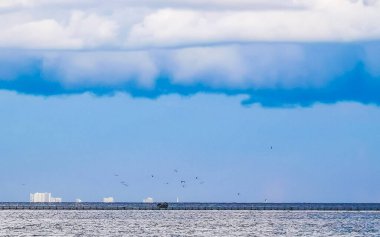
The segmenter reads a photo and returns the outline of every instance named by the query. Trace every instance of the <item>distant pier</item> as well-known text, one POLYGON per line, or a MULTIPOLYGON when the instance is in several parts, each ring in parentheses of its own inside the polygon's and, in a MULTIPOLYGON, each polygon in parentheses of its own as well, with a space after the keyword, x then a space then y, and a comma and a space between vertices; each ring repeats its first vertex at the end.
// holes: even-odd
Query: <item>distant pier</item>
POLYGON ((158 208, 156 203, 97 203, 93 202, 83 203, 20 203, 9 202, 5 203, 0 203, 0 211, 3 210, 255 210, 262 211, 266 210, 271 211, 380 211, 380 203, 169 203, 168 208, 158 208))

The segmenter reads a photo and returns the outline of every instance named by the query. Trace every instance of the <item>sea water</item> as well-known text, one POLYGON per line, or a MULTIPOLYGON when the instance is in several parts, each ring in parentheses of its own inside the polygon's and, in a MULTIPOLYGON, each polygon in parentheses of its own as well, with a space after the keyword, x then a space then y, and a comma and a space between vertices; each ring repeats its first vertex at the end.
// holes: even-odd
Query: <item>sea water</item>
POLYGON ((332 211, 226 211, 217 210, 213 211, 167 210, 75 210, 0 210, 0 236, 356 236, 380 236, 380 212, 332 211))

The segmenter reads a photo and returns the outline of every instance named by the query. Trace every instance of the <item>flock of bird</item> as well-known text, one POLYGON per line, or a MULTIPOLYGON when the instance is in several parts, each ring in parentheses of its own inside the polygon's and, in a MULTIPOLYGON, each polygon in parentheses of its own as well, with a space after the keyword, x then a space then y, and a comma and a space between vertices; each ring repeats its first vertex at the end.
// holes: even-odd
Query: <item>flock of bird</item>
MULTIPOLYGON (((178 182, 182 188, 186 188, 187 181, 185 180, 179 180, 178 182)), ((202 185, 206 182, 202 180, 197 176, 195 176, 194 179, 200 185, 202 185)), ((130 186, 126 183, 127 182, 122 180, 121 182, 120 180, 120 184, 125 187, 129 187, 130 186)), ((153 179, 158 178, 153 174, 152 174, 149 176, 153 179)), ((174 173, 178 173, 179 172, 178 169, 173 169, 174 173)), ((115 177, 119 177, 119 174, 114 174, 115 177)), ((171 184, 168 182, 163 183, 166 185, 167 185, 171 184)), ((242 194, 239 192, 238 191, 237 196, 239 196, 242 194)), ((272 147, 271 148, 272 150, 272 147)))
MULTIPOLYGON (((187 184, 186 180, 179 180, 179 184, 180 184, 182 188, 186 188, 186 184, 187 184)), ((195 180, 199 183, 198 184, 202 185, 206 182, 201 180, 200 179, 198 176, 195 176, 195 180)), ((120 184, 126 188, 130 187, 129 186, 127 182, 121 179, 120 184)), ((178 173, 179 172, 178 169, 174 169, 173 171, 174 173, 178 173)), ((156 176, 153 174, 151 174, 151 177, 153 180, 156 176)), ((119 174, 114 174, 115 177, 119 177, 119 174)), ((239 192, 238 191, 237 196, 239 196, 242 194, 239 192)), ((171 184, 168 182, 163 183, 167 185, 171 184)), ((270 150, 273 150, 273 148, 274 147, 270 146, 270 150)), ((22 186, 26 186, 27 185, 23 183, 22 186)), ((265 199, 265 202, 267 202, 267 199, 265 199)))
MULTIPOLYGON (((187 182, 188 184, 187 180, 180 179, 178 182, 182 188, 186 188, 187 182)), ((202 185, 206 182, 202 180, 197 176, 195 176, 194 179, 197 183, 197 184, 202 185)), ((125 187, 129 187, 128 183, 126 181, 122 180, 121 179, 120 184, 125 187)), ((157 176, 153 174, 150 175, 151 179, 157 179, 157 176)), ((179 172, 178 169, 174 169, 173 171, 174 173, 178 173, 179 172)), ((119 177, 119 174, 114 174, 115 177, 119 177)), ((168 182, 163 183, 166 185, 167 185, 171 184, 168 182)))

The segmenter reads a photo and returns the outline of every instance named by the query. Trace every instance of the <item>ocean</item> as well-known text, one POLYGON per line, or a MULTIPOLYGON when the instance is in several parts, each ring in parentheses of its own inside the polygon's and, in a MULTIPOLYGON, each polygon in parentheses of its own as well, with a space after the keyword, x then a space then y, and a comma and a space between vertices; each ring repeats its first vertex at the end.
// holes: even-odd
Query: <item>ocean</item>
POLYGON ((380 212, 374 211, 295 211, 241 210, 0 210, 0 236, 173 236, 227 236, 305 236, 343 236, 362 237, 380 236, 380 212))

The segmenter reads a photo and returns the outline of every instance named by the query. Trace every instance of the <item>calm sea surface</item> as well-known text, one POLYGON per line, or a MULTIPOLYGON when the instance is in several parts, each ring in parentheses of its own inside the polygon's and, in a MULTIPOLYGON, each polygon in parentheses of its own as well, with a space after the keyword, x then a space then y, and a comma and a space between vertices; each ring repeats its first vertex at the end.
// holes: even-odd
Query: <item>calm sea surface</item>
POLYGON ((0 236, 380 236, 380 212, 308 211, 194 211, 163 210, 159 211, 119 210, 94 210, 90 211, 66 210, 0 210, 0 236))

